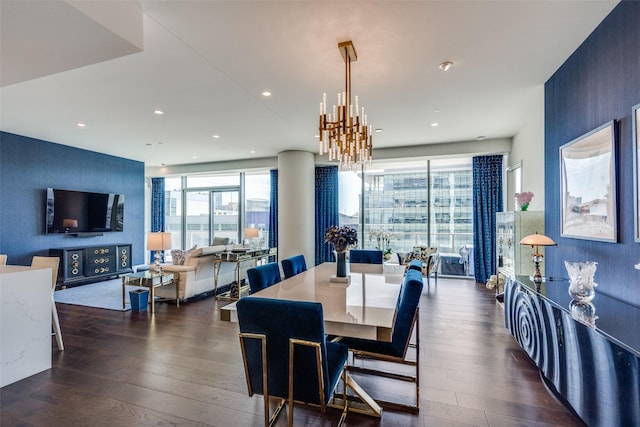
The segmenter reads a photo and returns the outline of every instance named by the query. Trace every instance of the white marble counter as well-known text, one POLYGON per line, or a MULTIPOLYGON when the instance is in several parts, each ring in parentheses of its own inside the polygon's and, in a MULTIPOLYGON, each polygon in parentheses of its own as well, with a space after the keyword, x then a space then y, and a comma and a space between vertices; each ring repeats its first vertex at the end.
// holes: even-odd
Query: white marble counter
POLYGON ((19 266, 0 266, 0 388, 27 377, 51 368, 52 305, 51 274, 51 269, 41 269, 19 266))

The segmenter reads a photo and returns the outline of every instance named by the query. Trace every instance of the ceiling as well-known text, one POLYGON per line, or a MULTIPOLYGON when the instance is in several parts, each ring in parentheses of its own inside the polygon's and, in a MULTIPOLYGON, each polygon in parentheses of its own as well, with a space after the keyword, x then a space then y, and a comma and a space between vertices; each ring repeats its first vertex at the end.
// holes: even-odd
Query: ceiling
POLYGON ((542 110, 543 84, 616 5, 617 1, 202 1, 20 1, 0 0, 1 28, 0 128, 4 131, 145 162, 147 166, 178 165, 275 156, 283 150, 316 151, 319 104, 325 91, 330 105, 336 101, 338 92, 344 90, 344 63, 337 46, 340 41, 353 40, 359 60, 352 64, 352 86, 374 127, 384 131, 374 134, 374 149, 473 140, 512 137, 542 110), (454 65, 445 73, 437 65, 450 60, 454 65), (261 95, 266 89, 273 94, 268 98, 261 95))

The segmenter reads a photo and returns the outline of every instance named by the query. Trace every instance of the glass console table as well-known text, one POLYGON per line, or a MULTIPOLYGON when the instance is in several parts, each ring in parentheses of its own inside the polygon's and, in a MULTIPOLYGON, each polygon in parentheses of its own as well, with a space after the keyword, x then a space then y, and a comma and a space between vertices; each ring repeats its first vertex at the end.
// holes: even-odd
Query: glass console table
POLYGON ((241 279, 241 264, 248 261, 256 261, 256 263, 266 260, 266 263, 272 257, 277 258, 277 248, 264 248, 260 249, 241 248, 219 253, 214 257, 214 294, 216 300, 228 300, 235 301, 241 296, 242 292, 248 288, 248 285, 242 286, 241 279), (225 293, 218 294, 218 277, 220 269, 222 263, 235 263, 235 281, 231 283, 231 289, 225 293))

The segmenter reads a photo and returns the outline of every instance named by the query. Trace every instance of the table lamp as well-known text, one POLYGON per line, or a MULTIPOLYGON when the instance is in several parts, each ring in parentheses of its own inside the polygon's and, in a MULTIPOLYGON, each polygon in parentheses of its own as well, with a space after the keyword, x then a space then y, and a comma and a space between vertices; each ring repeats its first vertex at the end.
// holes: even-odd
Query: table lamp
POLYGON ((520 240, 520 245, 530 245, 534 250, 532 257, 535 267, 535 271, 533 277, 533 281, 536 285, 536 289, 539 290, 540 285, 543 281, 543 278, 540 272, 539 265, 542 260, 543 255, 539 253, 539 246, 556 246, 557 244, 550 238, 542 234, 535 233, 527 236, 520 240))
POLYGON ((259 230, 256 228, 245 228, 244 230, 245 246, 246 248, 246 242, 251 239, 254 239, 259 237, 259 230))
POLYGON ((155 270, 158 274, 162 274, 161 267, 161 259, 163 256, 165 250, 171 249, 171 233, 167 232, 150 232, 147 236, 147 249, 151 251, 155 251, 155 270))
POLYGON ((76 228, 78 227, 78 223, 77 219, 74 219, 67 218, 63 219, 63 224, 62 224, 65 229, 65 233, 68 233, 70 230, 70 228, 76 228))

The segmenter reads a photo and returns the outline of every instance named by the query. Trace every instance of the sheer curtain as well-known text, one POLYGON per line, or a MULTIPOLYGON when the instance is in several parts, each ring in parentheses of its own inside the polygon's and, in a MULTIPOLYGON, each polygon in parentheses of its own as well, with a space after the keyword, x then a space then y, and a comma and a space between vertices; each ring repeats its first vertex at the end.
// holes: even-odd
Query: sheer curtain
POLYGON ((339 225, 339 211, 338 174, 338 166, 316 166, 315 171, 315 256, 315 266, 324 262, 332 261, 331 246, 324 242, 324 235, 327 228, 333 225, 339 225))
POLYGON ((496 272, 496 258, 495 254, 496 248, 496 213, 503 210, 502 168, 503 156, 498 155, 473 157, 473 229, 475 280, 482 283, 486 282, 490 276, 496 272))

